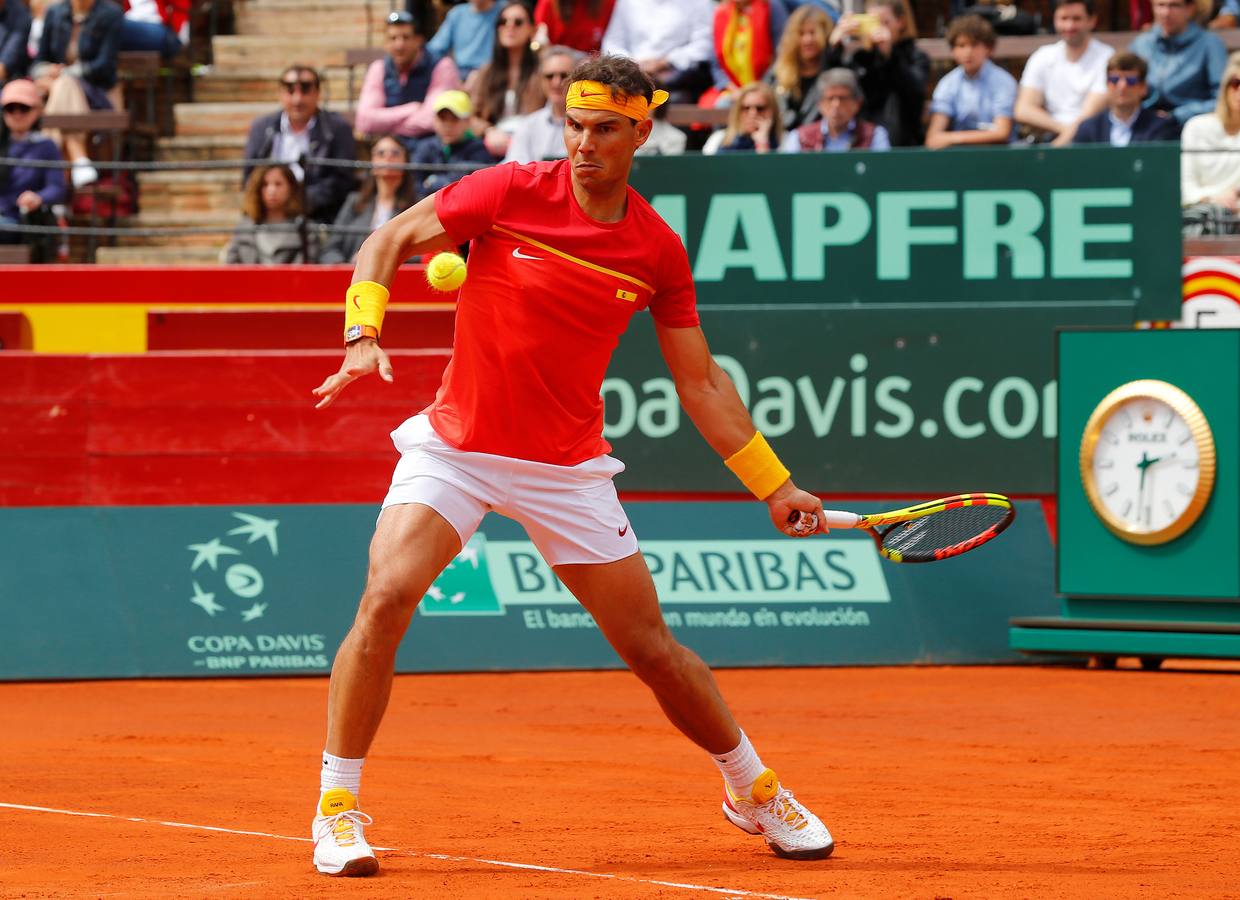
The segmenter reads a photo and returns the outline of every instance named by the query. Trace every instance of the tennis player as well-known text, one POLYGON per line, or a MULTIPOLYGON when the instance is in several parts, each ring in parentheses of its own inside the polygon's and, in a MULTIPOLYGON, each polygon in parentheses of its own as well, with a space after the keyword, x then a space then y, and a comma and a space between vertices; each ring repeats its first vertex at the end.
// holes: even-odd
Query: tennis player
POLYGON ((653 581, 611 479, 624 469, 602 436, 604 410, 599 390, 611 355, 633 314, 648 309, 682 404, 702 435, 768 510, 777 529, 803 537, 789 522, 794 511, 818 516, 811 530, 825 530, 821 502, 797 487, 755 426, 732 383, 713 360, 699 325, 690 267, 681 240, 628 183, 633 154, 651 135, 650 111, 667 99, 630 58, 606 56, 585 62, 573 74, 567 100, 566 161, 502 165, 469 174, 386 223, 363 243, 346 300, 345 356, 341 368, 313 392, 325 408, 354 380, 371 372, 391 383, 393 366, 378 342, 389 288, 400 260, 471 241, 468 275, 457 302, 454 351, 433 404, 392 433, 400 457, 371 542, 368 578, 354 624, 338 651, 332 671, 319 807, 312 826, 315 866, 329 875, 370 875, 379 868, 362 830, 372 820, 357 806, 362 766, 389 699, 396 651, 420 599, 475 531, 488 509, 519 521, 549 565, 589 613, 618 655, 652 691, 670 721, 713 758, 724 776, 723 814, 737 827, 762 837, 777 855, 797 859, 823 859, 834 849, 829 830, 778 781, 733 719, 706 664, 672 637, 662 618, 653 581))

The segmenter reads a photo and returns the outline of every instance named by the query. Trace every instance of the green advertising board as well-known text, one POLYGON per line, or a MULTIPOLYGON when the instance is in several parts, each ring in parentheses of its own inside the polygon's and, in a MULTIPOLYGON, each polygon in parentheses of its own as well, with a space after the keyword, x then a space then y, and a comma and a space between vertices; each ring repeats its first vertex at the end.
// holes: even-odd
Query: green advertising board
MULTIPOLYGON (((354 614, 365 576, 368 543, 377 510, 367 505, 257 507, 30 508, 0 510, 0 536, 9 562, 0 572, 0 594, 9 640, 0 664, 0 680, 161 676, 325 674, 354 614)), ((712 664, 725 666, 1004 662, 1019 659, 1006 647, 1006 622, 1013 613, 1049 613, 1054 607, 1049 536, 1038 503, 1021 503, 1016 524, 996 544, 958 559, 920 567, 882 563, 869 539, 852 531, 798 542, 773 532, 763 504, 648 502, 626 507, 660 591, 664 615, 673 632, 712 664)), ((493 514, 427 593, 397 657, 401 672, 607 668, 620 665, 591 619, 559 584, 518 525, 493 514)))
POLYGON ((772 158, 754 154, 726 154, 697 158, 637 158, 632 183, 685 240, 701 304, 803 303, 1018 302, 1031 304, 1117 300, 1135 302, 1138 319, 1173 319, 1179 315, 1180 263, 1178 148, 1173 145, 1143 145, 1126 148, 990 148, 930 153, 920 149, 888 152, 799 154, 772 158))
MULTIPOLYGON (((1180 305, 1179 164, 1175 146, 1144 145, 1131 148, 995 149, 792 155, 772 159, 749 154, 637 160, 633 182, 683 237, 693 269, 704 331, 719 362, 736 383, 752 414, 804 487, 820 492, 940 494, 969 490, 1046 494, 1053 492, 1057 394, 1053 370, 1055 329, 1064 326, 1128 326, 1140 319, 1175 319, 1180 305)), ((622 340, 602 389, 607 406, 605 434, 631 469, 617 482, 628 491, 734 491, 738 487, 680 411, 648 317, 641 316, 622 340)))
MULTIPOLYGON (((936 495, 982 489, 1006 493, 1052 493, 1057 392, 1053 373, 1055 323, 1124 325, 1131 322, 1131 306, 1125 303, 1071 304, 1054 309, 994 303, 983 307, 927 304, 890 307, 703 308, 702 323, 715 357, 732 378, 758 426, 772 442, 802 488, 825 493, 900 493, 936 495)), ((680 408, 648 316, 639 317, 622 340, 603 385, 606 413, 604 434, 630 469, 616 480, 622 490, 737 491, 737 483, 680 408)))

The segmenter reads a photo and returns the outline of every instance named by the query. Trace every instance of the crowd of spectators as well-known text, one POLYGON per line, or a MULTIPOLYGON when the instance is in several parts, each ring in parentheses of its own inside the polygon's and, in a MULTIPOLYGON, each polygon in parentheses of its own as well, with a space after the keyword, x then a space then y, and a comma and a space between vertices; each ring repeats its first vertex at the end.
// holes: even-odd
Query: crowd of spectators
MULTIPOLYGON (((561 157, 568 75, 582 58, 597 51, 630 55, 677 103, 727 110, 727 123, 715 130, 671 125, 662 106, 644 153, 802 153, 1036 143, 1125 145, 1135 142, 1184 140, 1183 202, 1195 234, 1234 230, 1240 203, 1240 66, 1215 31, 1236 25, 1240 0, 1224 0, 1211 18, 1192 0, 1149 0, 1149 26, 1124 49, 1097 40, 1094 0, 1058 0, 1050 22, 1059 40, 1038 48, 1018 70, 995 60, 996 43, 1027 24, 998 9, 1005 2, 955 3, 945 37, 954 66, 932 85, 932 61, 917 44, 918 29, 907 0, 485 0, 433 3, 444 14, 436 29, 430 0, 412 0, 384 23, 384 55, 366 70, 352 121, 322 107, 320 72, 304 63, 289 64, 278 79, 279 108, 251 123, 244 158, 272 162, 243 170, 246 215, 224 255, 230 261, 350 261, 368 230, 475 166, 561 157), (356 166, 360 150, 376 167, 356 166)), ((187 0, 0 0, 0 83, 4 83, 3 155, 70 160, 69 185, 80 188, 98 179, 85 134, 35 130, 39 115, 116 108, 117 50, 136 47, 174 56, 186 42, 187 0)), ((64 198, 41 172, 36 179, 15 166, 0 175, 0 216, 6 222, 64 198)))

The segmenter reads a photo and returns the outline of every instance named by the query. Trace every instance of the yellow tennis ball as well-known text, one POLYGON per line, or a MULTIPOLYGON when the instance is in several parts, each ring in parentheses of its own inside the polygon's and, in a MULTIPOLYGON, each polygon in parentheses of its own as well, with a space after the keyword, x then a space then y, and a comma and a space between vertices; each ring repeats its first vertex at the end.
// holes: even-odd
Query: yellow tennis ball
POLYGON ((466 278, 467 272, 465 261, 458 254, 450 252, 442 252, 431 258, 426 266, 425 272, 428 283, 435 289, 441 291, 453 291, 460 287, 466 278))

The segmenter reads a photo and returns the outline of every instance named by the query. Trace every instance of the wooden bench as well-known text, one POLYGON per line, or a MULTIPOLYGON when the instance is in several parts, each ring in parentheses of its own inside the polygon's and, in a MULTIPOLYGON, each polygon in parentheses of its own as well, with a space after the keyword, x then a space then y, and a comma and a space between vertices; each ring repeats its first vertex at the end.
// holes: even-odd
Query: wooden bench
POLYGON ((1219 235, 1215 236, 1188 238, 1184 239, 1182 252, 1185 257, 1206 256, 1235 256, 1240 257, 1240 235, 1219 235))
POLYGON ((357 99, 354 88, 354 73, 357 66, 368 66, 375 61, 383 59, 385 54, 382 48, 376 47, 346 49, 345 61, 348 71, 347 78, 348 108, 351 112, 357 99))
POLYGON ((30 263, 31 259, 31 248, 26 244, 0 244, 0 265, 25 265, 30 263))
POLYGON ((729 108, 703 108, 693 104, 669 104, 667 108, 667 120, 670 124, 682 127, 697 125, 705 125, 713 128, 727 124, 729 113, 729 108))
MULTIPOLYGON (((1054 34, 1035 34, 1037 35, 998 36, 993 58, 1000 60, 1026 60, 1036 49, 1055 42, 1060 39, 1054 34)), ((917 46, 930 57, 932 63, 954 63, 945 38, 922 38, 917 40, 917 46)), ((1095 32, 1093 37, 1117 51, 1126 50, 1132 42, 1141 32, 1131 31, 1095 32)), ((1229 52, 1240 49, 1240 28, 1214 31, 1223 41, 1229 52)))

